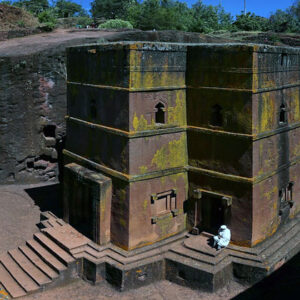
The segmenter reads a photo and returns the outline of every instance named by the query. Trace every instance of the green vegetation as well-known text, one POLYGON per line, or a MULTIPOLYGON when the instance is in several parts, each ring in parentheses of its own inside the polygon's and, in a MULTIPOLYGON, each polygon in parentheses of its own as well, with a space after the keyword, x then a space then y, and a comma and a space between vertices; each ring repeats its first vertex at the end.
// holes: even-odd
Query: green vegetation
POLYGON ((236 32, 237 30, 248 31, 268 31, 269 29, 269 20, 266 18, 261 17, 249 12, 247 14, 243 14, 239 15, 236 16, 236 20, 233 24, 233 27, 236 27, 236 32))
POLYGON ((42 22, 42 24, 41 28, 45 31, 52 31, 56 26, 56 19, 55 15, 51 9, 48 9, 43 11, 38 14, 38 19, 41 24, 42 22))
POLYGON ((258 16, 253 13, 241 14, 234 17, 225 11, 221 5, 215 6, 203 4, 202 0, 199 0, 189 8, 187 4, 174 0, 94 0, 91 4, 91 18, 82 6, 69 0, 26 0, 4 1, 0 1, 0 3, 10 4, 24 9, 39 18, 40 22, 55 25, 58 18, 78 18, 78 25, 85 26, 95 24, 103 23, 100 28, 134 28, 145 30, 177 30, 206 33, 217 32, 257 31, 288 32, 286 33, 300 32, 300 0, 296 0, 294 4, 285 10, 277 10, 268 18, 258 16))
POLYGON ((238 15, 234 18, 230 13, 226 13, 222 6, 205 5, 199 0, 190 8, 184 3, 173 0, 146 0, 142 1, 132 0, 94 0, 92 3, 91 13, 94 18, 115 19, 121 19, 129 21, 134 27, 144 30, 178 30, 208 33, 222 30, 235 32, 236 31, 264 31, 287 32, 300 32, 300 0, 298 0, 289 8, 284 11, 278 10, 268 18, 261 17, 251 13, 238 15))
POLYGON ((17 22, 17 25, 22 28, 26 27, 25 26, 25 22, 22 20, 21 20, 17 22))
POLYGON ((14 6, 23 8, 36 16, 38 16, 38 14, 50 8, 50 6, 48 2, 48 0, 20 0, 16 1, 12 1, 14 6))
POLYGON ((126 16, 126 13, 128 9, 135 1, 127 0, 94 0, 91 4, 91 12, 93 17, 95 18, 114 19, 121 18, 121 19, 126 16))
POLYGON ((98 28, 103 29, 113 29, 124 28, 133 29, 133 27, 131 23, 130 22, 119 19, 111 19, 101 24, 98 28))
MULTIPOLYGON (((34 16, 38 18, 39 22, 42 23, 40 27, 46 31, 50 31, 54 29, 57 23, 57 19, 62 18, 72 18, 76 17, 79 25, 84 26, 90 25, 93 21, 89 16, 87 12, 83 9, 81 5, 75 3, 70 0, 53 0, 50 5, 49 0, 26 0, 4 1, 0 1, 1 4, 11 5, 16 7, 21 8, 30 13, 34 16)), ((18 22, 18 27, 26 27, 22 23, 18 22)))
POLYGON ((73 1, 65 0, 57 0, 54 8, 56 15, 60 18, 66 18, 78 16, 79 17, 85 17, 87 16, 87 12, 81 7, 81 5, 71 2, 73 1))

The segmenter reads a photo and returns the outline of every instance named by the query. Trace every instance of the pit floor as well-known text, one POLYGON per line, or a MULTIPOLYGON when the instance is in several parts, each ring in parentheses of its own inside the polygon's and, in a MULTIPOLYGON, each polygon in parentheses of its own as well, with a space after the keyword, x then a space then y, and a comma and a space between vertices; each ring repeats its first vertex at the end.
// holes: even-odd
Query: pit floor
MULTIPOLYGON (((227 286, 214 293, 208 293, 175 284, 165 280, 151 284, 147 286, 124 292, 119 292, 112 287, 107 283, 102 283, 94 286, 80 279, 75 280, 67 285, 47 290, 24 297, 19 299, 30 300, 36 299, 43 300, 50 300, 54 299, 65 300, 96 300, 104 299, 137 300, 141 299, 152 300, 182 300, 205 299, 209 300, 234 299, 282 299, 283 294, 293 296, 300 286, 300 260, 299 255, 290 262, 266 279, 252 287, 233 281, 227 286)), ((44 186, 38 185, 20 185, 0 186, 0 254, 10 249, 13 249, 25 243, 25 241, 32 238, 33 233, 38 231, 36 225, 39 221, 39 215, 41 210, 51 210, 60 217, 61 211, 59 205, 59 185, 53 184, 44 186)))

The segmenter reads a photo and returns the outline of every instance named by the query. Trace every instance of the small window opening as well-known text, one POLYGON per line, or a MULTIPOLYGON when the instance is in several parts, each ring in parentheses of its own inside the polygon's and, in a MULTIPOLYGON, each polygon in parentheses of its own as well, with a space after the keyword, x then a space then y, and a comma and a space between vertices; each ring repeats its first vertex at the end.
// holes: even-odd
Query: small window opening
POLYGON ((43 129, 44 136, 47 137, 54 137, 55 139, 56 135, 56 126, 54 125, 46 125, 43 129))
POLYGON ((285 53, 281 54, 281 66, 287 66, 287 55, 288 54, 285 53))
POLYGON ((287 122, 286 109, 285 105, 283 103, 280 107, 280 123, 283 124, 287 122))
POLYGON ((285 191, 286 193, 285 189, 281 189, 279 192, 279 198, 281 203, 285 202, 286 200, 286 195, 285 191))
POLYGON ((179 270, 178 275, 178 277, 182 279, 186 279, 186 274, 183 270, 179 270))
POLYGON ((91 118, 95 120, 97 117, 97 109, 95 99, 92 99, 91 101, 90 110, 91 118))
POLYGON ((28 162, 27 163, 27 168, 31 169, 34 168, 34 162, 32 161, 28 162))
POLYGON ((155 109, 155 123, 162 124, 166 123, 165 122, 165 107, 162 103, 158 103, 155 107, 156 111, 155 109))
POLYGON ((293 201, 293 189, 294 183, 292 182, 290 182, 287 188, 287 201, 293 201))
POLYGON ((217 104, 212 107, 211 124, 211 125, 216 126, 221 126, 223 125, 223 121, 222 108, 220 105, 217 104))

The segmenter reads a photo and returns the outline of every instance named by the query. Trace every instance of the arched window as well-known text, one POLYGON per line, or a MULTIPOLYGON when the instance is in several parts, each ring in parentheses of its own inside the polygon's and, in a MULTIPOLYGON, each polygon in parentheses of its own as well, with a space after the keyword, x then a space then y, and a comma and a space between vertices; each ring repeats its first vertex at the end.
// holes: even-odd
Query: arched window
POLYGON ((166 123, 165 122, 165 108, 164 104, 162 104, 161 102, 159 103, 155 106, 155 123, 162 124, 166 123))
POLYGON ((283 124, 287 122, 286 109, 285 105, 283 104, 281 104, 280 109, 280 113, 279 120, 280 124, 283 124))
POLYGON ((223 125, 223 121, 222 108, 220 105, 217 104, 212 107, 211 123, 211 125, 216 126, 221 126, 223 125))

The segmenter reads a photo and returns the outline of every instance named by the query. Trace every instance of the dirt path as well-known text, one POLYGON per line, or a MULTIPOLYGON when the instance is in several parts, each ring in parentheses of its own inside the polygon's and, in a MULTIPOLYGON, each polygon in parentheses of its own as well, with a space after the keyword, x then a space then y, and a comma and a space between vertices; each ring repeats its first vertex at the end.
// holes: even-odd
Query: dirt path
POLYGON ((36 225, 39 221, 40 212, 39 208, 23 189, 31 186, 0 186, 0 254, 8 250, 13 249, 22 244, 28 239, 31 239, 33 233, 38 231, 36 225))
POLYGON ((44 33, 40 34, 32 35, 26 37, 11 39, 6 41, 0 42, 0 57, 28 55, 34 53, 39 52, 57 45, 70 43, 75 40, 83 41, 81 43, 94 42, 97 40, 105 37, 111 35, 117 34, 117 32, 102 31, 88 30, 74 30, 58 29, 53 32, 49 33, 44 33))
POLYGON ((154 283, 144 287, 124 292, 119 292, 106 283, 102 283, 95 286, 81 280, 78 280, 66 286, 53 289, 21 298, 23 300, 51 300, 55 299, 64 300, 68 300, 72 299, 77 300, 104 300, 108 299, 119 300, 201 300, 199 299, 208 300, 230 300, 246 288, 235 282, 215 293, 208 293, 197 290, 193 290, 187 287, 177 285, 168 281, 162 281, 154 283))

